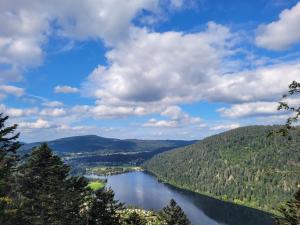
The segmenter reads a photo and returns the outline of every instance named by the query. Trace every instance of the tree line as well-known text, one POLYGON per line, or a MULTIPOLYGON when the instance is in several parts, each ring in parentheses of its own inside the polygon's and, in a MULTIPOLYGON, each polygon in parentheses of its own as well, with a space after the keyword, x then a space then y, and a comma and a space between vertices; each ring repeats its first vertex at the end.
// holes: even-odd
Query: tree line
MULTIPOLYGON (((115 199, 113 190, 104 188, 93 192, 88 186, 88 180, 83 177, 70 175, 70 167, 63 162, 60 157, 54 154, 48 146, 44 144, 34 149, 27 155, 23 156, 19 156, 17 152, 21 145, 18 141, 19 135, 16 131, 17 125, 10 126, 6 126, 8 117, 0 113, 0 224, 3 225, 144 225, 148 224, 146 219, 134 212, 124 217, 122 213, 125 208, 124 204, 115 199)), ((161 225, 187 225, 191 224, 182 210, 173 199, 169 205, 164 208, 158 215, 159 220, 161 225)))

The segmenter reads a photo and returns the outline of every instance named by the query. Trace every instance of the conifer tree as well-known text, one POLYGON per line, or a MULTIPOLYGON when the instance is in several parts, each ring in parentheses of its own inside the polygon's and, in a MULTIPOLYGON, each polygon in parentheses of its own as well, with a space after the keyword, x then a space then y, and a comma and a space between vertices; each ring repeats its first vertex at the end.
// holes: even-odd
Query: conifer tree
POLYGON ((0 224, 9 224, 10 219, 15 216, 14 214, 15 210, 13 205, 13 194, 14 178, 13 173, 15 169, 18 160, 17 151, 20 146, 20 144, 17 140, 19 136, 19 133, 15 133, 17 125, 10 126, 6 126, 6 124, 8 117, 0 113, 0 224))
POLYGON ((86 203, 88 202, 91 195, 91 191, 88 187, 88 180, 83 177, 69 177, 66 181, 66 186, 65 188, 66 190, 64 194, 64 206, 63 210, 65 214, 62 220, 62 221, 61 225, 70 225, 74 224, 79 225, 86 225, 87 211, 86 203))
POLYGON ((280 225, 299 225, 300 223, 300 190, 298 190, 295 194, 293 199, 287 202, 287 204, 283 207, 280 210, 283 216, 278 218, 277 219, 277 224, 280 225))
POLYGON ((119 211, 124 209, 124 204, 118 202, 118 201, 114 200, 114 193, 112 189, 104 189, 106 188, 97 190, 91 204, 89 211, 89 225, 120 225, 121 223, 120 213, 119 211))
POLYGON ((176 201, 173 199, 171 199, 169 205, 164 208, 162 213, 163 217, 166 221, 167 225, 191 225, 191 224, 184 212, 179 205, 177 205, 176 201))
MULTIPOLYGON (((295 194, 292 200, 288 201, 285 206, 281 207, 279 210, 282 215, 281 217, 276 217, 276 221, 278 225, 300 225, 300 189, 298 189, 298 190, 295 194)), ((296 106, 292 106, 287 102, 289 101, 282 101, 279 105, 278 110, 283 110, 293 113, 291 114, 293 115, 288 118, 284 127, 275 133, 280 133, 284 136, 288 136, 291 129, 293 129, 293 125, 299 120, 300 114, 300 105, 296 106)), ((294 95, 300 94, 300 83, 296 81, 294 81, 289 85, 289 89, 288 94, 282 96, 285 100, 288 96, 291 97, 294 95)), ((291 139, 291 136, 289 136, 289 139, 291 139)))
POLYGON ((45 143, 32 152, 26 161, 19 167, 18 184, 18 188, 21 195, 18 201, 21 203, 21 211, 22 217, 26 222, 26 224, 43 225, 47 224, 56 225, 82 224, 85 220, 81 212, 84 202, 86 191, 87 181, 83 178, 73 178, 69 177, 70 168, 57 156, 55 156, 45 143))

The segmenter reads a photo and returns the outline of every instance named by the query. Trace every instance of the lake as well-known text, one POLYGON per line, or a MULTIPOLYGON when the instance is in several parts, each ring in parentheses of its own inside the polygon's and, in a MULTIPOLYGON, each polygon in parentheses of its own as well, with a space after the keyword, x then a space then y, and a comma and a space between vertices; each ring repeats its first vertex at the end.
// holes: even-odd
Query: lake
MULTIPOLYGON (((110 176, 106 177, 108 181, 106 186, 112 188, 115 193, 115 198, 131 206, 135 206, 146 209, 160 210, 167 205, 172 197, 183 209, 191 221, 195 225, 275 225, 270 215, 258 210, 225 202, 212 198, 181 189, 159 182, 155 176, 145 172, 131 172, 128 173, 110 176)), ((98 176, 94 176, 95 179, 98 176)))

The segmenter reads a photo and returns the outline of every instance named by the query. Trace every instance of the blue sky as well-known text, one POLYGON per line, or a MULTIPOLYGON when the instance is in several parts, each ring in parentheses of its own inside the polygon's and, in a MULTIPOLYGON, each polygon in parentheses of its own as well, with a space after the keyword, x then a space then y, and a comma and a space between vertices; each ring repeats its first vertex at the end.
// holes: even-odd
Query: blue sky
MULTIPOLYGON (((151 139, 198 139, 236 127, 257 124, 279 124, 284 122, 288 114, 278 112, 276 108, 282 95, 293 80, 300 80, 300 2, 296 0, 255 0, 251 1, 193 0, 91 0, 87 1, 71 0, 51 0, 47 1, 25 0, 1 0, 0 9, 0 111, 10 116, 10 123, 18 123, 22 141, 28 142, 46 140, 75 135, 94 134, 107 137, 151 139)), ((291 104, 299 104, 300 98, 288 99, 291 104)))

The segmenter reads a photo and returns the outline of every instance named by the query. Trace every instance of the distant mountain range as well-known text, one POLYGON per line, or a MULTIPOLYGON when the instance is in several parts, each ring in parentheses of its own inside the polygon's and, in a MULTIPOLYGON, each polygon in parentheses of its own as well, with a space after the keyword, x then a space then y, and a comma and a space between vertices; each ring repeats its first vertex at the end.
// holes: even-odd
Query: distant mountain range
MULTIPOLYGON (((94 164, 101 163, 117 165, 120 164, 139 164, 157 154, 172 149, 189 145, 194 143, 197 141, 168 140, 149 140, 127 139, 124 140, 112 138, 107 138, 94 135, 87 135, 85 136, 77 136, 58 139, 46 142, 51 149, 57 154, 63 157, 67 161, 73 165, 80 164, 94 164)), ((44 142, 37 142, 33 143, 22 143, 21 152, 28 153, 34 148, 42 144, 44 142)))
MULTIPOLYGON (((84 136, 76 136, 58 139, 46 142, 51 149, 57 153, 61 154, 68 153, 92 153, 96 152, 107 153, 133 153, 142 152, 155 151, 162 148, 174 148, 184 146, 195 143, 196 141, 169 140, 149 140, 127 139, 124 140, 111 138, 106 138, 94 135, 86 135, 84 136)), ((25 144, 21 147, 23 151, 28 151, 44 142, 36 142, 34 143, 25 144)))

